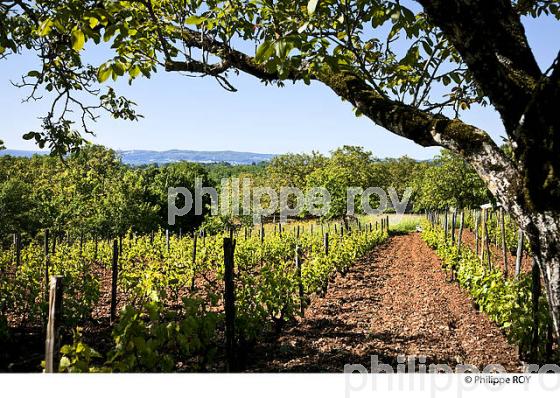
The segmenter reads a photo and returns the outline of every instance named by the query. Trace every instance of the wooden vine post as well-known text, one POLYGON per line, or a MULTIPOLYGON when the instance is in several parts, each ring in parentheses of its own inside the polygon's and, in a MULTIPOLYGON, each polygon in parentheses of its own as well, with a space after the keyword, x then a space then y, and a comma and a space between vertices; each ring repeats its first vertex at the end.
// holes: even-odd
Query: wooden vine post
MULTIPOLYGON (((197 235, 195 232, 193 235, 193 241, 192 260, 192 264, 193 274, 191 282, 191 290, 192 292, 195 288, 195 282, 196 266, 197 246, 197 235)), ((246 229, 244 233, 247 233, 246 229)))
POLYGON ((474 213, 475 227, 475 232, 474 230, 475 236, 475 248, 476 256, 479 256, 480 251, 479 250, 479 236, 480 216, 480 212, 476 209, 474 213))
POLYGON ((530 355, 532 360, 537 360, 538 353, 539 339, 539 331, 538 327, 539 323, 539 300, 541 292, 540 270, 538 264, 537 260, 533 257, 532 268, 532 313, 533 317, 532 334, 531 344, 530 351, 530 355))
POLYGON ((484 249, 486 253, 486 257, 488 258, 488 269, 492 269, 492 255, 490 251, 490 238, 488 232, 488 211, 485 211, 484 218, 484 249))
POLYGON ((499 248, 499 244, 500 228, 500 219, 498 210, 496 210, 494 215, 496 220, 495 223, 495 247, 497 249, 499 248))
POLYGON ((16 233, 15 235, 14 233, 14 241, 16 252, 16 267, 18 270, 21 264, 21 235, 20 233, 16 233))
POLYGON ((488 260, 488 268, 490 269, 492 268, 491 261, 491 254, 489 245, 488 222, 488 205, 484 205, 482 211, 482 228, 481 251, 481 265, 485 264, 484 263, 484 258, 486 253, 488 260))
POLYGON ((49 294, 48 321, 46 330, 45 351, 45 373, 54 373, 58 372, 58 367, 59 363, 58 359, 58 355, 60 347, 59 334, 59 330, 61 325, 63 296, 63 276, 55 276, 50 279, 49 294))
POLYGON ((481 263, 482 265, 484 261, 485 247, 485 226, 486 210, 482 210, 481 219, 481 255, 480 260, 481 258, 481 263))
POLYGON ((112 270, 111 296, 110 311, 110 322, 112 323, 116 320, 117 298, 117 292, 118 270, 118 264, 119 250, 118 241, 115 239, 113 242, 112 270))
POLYGON ((500 210, 500 229, 502 244, 503 263, 503 267, 504 277, 507 278, 509 272, 508 268, 507 255, 507 249, 506 240, 505 229, 504 210, 502 207, 500 210))
POLYGON ((236 355, 235 332, 235 320, 236 316, 235 301, 234 270, 234 260, 235 240, 229 237, 223 239, 224 259, 224 281, 225 285, 224 296, 225 322, 226 321, 225 335, 226 345, 227 371, 232 372, 236 370, 236 355))
POLYGON ((448 239, 448 213, 446 208, 444 216, 444 237, 446 243, 448 239))
POLYGON ((193 243, 192 260, 193 268, 196 268, 196 264, 197 248, 197 242, 198 238, 197 237, 197 233, 193 234, 193 243))
POLYGON ((516 277, 520 274, 521 270, 524 242, 524 234, 520 227, 518 233, 518 242, 516 256, 515 275, 516 277))
POLYGON ((261 214, 260 219, 260 238, 261 244, 264 243, 264 234, 265 236, 264 227, 263 218, 261 214))
POLYGON ((329 254, 329 233, 327 232, 325 233, 324 234, 324 245, 325 255, 328 256, 329 254))
POLYGON ((458 251, 460 252, 461 249, 462 237, 464 225, 464 212, 462 209, 460 215, 459 228, 458 232, 457 243, 458 251))
POLYGON ((49 229, 45 229, 44 244, 44 253, 45 257, 44 272, 45 294, 45 301, 48 302, 49 300, 49 264, 50 260, 49 243, 49 229))
POLYGON ((94 237, 94 260, 97 260, 98 252, 98 239, 96 234, 94 237))
POLYGON ((302 271, 301 267, 302 263, 302 252, 299 244, 296 248, 295 255, 296 273, 298 284, 299 301, 300 307, 300 315, 303 319, 305 313, 304 294, 304 290, 302 278, 302 271))
POLYGON ((456 224, 457 214, 457 210, 456 207, 453 211, 452 215, 451 228, 451 244, 454 245, 455 243, 455 234, 456 224))
POLYGON ((52 237, 52 254, 53 256, 56 252, 57 235, 57 231, 55 230, 52 237))
POLYGON ((491 257, 490 246, 490 242, 488 230, 488 219, 487 215, 488 213, 487 212, 485 216, 484 229, 484 240, 485 250, 487 254, 488 264, 488 269, 492 269, 491 257))

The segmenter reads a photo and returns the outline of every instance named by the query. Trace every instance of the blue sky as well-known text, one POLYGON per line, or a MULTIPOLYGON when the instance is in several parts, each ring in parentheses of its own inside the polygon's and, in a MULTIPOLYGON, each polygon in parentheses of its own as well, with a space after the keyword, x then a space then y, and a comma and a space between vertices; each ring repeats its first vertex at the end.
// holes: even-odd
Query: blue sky
MULTIPOLYGON (((177 74, 159 73, 149 80, 141 78, 130 87, 124 79, 114 85, 119 92, 139 103, 138 111, 146 117, 138 122, 119 121, 104 116, 93 126, 97 135, 87 139, 117 149, 141 149, 156 150, 179 149, 204 150, 232 150, 271 153, 300 152, 318 150, 324 153, 345 144, 363 146, 379 157, 394 157, 406 155, 419 159, 431 158, 440 149, 420 147, 408 140, 398 137, 375 125, 367 119, 355 117, 349 104, 344 103, 327 88, 318 83, 308 86, 287 84, 285 88, 267 87, 252 77, 241 75, 230 80, 239 91, 232 93, 226 92, 213 79, 188 78, 177 74)), ((39 129, 41 122, 36 118, 43 114, 48 102, 22 103, 26 92, 11 85, 10 80, 16 80, 27 71, 33 69, 34 59, 26 54, 0 62, 0 137, 9 149, 37 149, 33 143, 22 139, 21 135, 27 131, 39 129)), ((542 68, 546 69, 557 55, 560 35, 560 23, 551 18, 542 18, 538 20, 526 20, 526 28, 530 43, 542 68)), ((503 132, 499 118, 493 109, 476 107, 463 115, 462 119, 486 130, 498 141, 503 132)))

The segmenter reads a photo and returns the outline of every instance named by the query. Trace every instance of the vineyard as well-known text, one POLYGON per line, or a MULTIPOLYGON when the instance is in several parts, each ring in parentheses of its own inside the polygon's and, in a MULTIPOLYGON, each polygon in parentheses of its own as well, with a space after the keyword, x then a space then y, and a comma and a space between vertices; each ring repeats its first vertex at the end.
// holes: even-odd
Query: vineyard
MULTIPOLYGON (((234 370, 243 365, 243 354, 262 336, 268 333, 279 333, 285 325, 305 316, 305 309, 314 296, 325 295, 335 274, 345 274, 355 261, 387 238, 387 219, 380 223, 359 224, 353 229, 344 229, 342 225, 307 224, 238 230, 216 235, 196 234, 189 236, 172 235, 167 231, 141 236, 128 235, 115 241, 90 239, 54 238, 46 231, 41 242, 31 242, 23 247, 17 234, 13 248, 2 252, 0 280, 1 324, 0 335, 5 346, 21 337, 21 330, 40 339, 54 332, 52 356, 42 366, 64 372, 117 371, 234 370)), ((40 370, 44 355, 40 350, 25 358, 16 350, 3 352, 3 368, 9 361, 11 370, 40 370)))
MULTIPOLYGON (((517 351, 520 360, 530 360, 538 363, 554 360, 555 354, 546 299, 542 294, 538 270, 528 264, 529 256, 515 224, 499 214, 465 210, 452 213, 427 213, 425 218, 409 217, 389 228, 389 217, 357 219, 352 225, 315 223, 263 224, 254 228, 241 227, 210 236, 203 231, 190 235, 174 234, 164 231, 145 235, 128 234, 115 240, 88 239, 63 235, 56 237, 45 231, 40 242, 33 241, 23 245, 19 235, 15 234, 13 246, 1 254, 0 336, 7 349, 1 354, 2 368, 9 371, 109 372, 238 371, 256 366, 255 350, 305 325, 308 308, 339 289, 331 293, 331 283, 342 284, 348 272, 382 244, 391 254, 392 236, 410 235, 420 228, 422 238, 441 260, 440 272, 445 272, 448 283, 457 283, 473 302, 477 312, 483 313, 517 351), (518 263, 517 271, 507 273, 513 262, 518 263), (525 260, 510 254, 525 253, 525 260)), ((365 306, 365 316, 376 310, 365 306)), ((371 268, 378 262, 373 256, 371 268)))
POLYGON ((446 226, 445 217, 433 219, 423 224, 422 238, 433 248, 441 259, 443 268, 459 285, 470 293, 478 309, 486 314, 503 330, 509 341, 517 346, 522 357, 538 362, 551 361, 553 353, 553 342, 551 321, 546 298, 541 294, 542 284, 538 267, 523 263, 522 255, 525 249, 521 233, 518 240, 512 239, 516 234, 513 225, 504 222, 502 229, 497 216, 494 225, 487 218, 486 223, 480 224, 479 215, 471 212, 457 231, 453 228, 446 226), (513 275, 507 257, 508 253, 516 253, 516 267, 513 275), (468 237, 462 246, 462 233, 473 235, 468 237))

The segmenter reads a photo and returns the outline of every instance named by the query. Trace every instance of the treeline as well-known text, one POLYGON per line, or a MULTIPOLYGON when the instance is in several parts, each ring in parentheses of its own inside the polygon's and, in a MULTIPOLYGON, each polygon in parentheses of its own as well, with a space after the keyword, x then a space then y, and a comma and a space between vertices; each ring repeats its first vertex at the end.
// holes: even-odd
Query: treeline
MULTIPOLYGON (((63 159, 56 157, 36 155, 30 158, 23 158, 7 156, 0 157, 0 230, 3 236, 16 232, 26 236, 34 236, 43 228, 50 228, 52 233, 70 232, 75 235, 81 234, 106 238, 122 235, 130 230, 143 233, 163 227, 167 219, 167 186, 183 186, 192 188, 196 177, 202 178, 204 183, 210 184, 207 171, 198 164, 182 162, 161 166, 150 166, 135 168, 124 165, 115 151, 99 146, 87 146, 78 153, 63 159)), ((203 216, 188 215, 178 220, 175 228, 191 229, 203 222, 203 216)))
MULTIPOLYGON (((288 154, 277 156, 268 163, 244 166, 221 164, 205 165, 185 162, 137 167, 124 165, 115 151, 99 146, 85 146, 79 153, 64 158, 36 155, 30 158, 0 156, 0 230, 5 238, 14 231, 32 237, 45 228, 61 232, 106 238, 122 235, 129 231, 144 233, 167 227, 167 187, 186 187, 193 192, 196 177, 201 178, 204 186, 215 186, 219 191, 221 178, 233 177, 250 179, 253 186, 268 186, 277 190, 285 186, 298 188, 305 192, 312 187, 320 186, 328 189, 331 195, 331 209, 325 218, 332 219, 342 217, 346 210, 346 188, 351 187, 380 187, 386 190, 392 186, 401 199, 407 188, 413 189, 409 209, 413 211, 451 207, 475 207, 490 200, 490 196, 480 178, 461 158, 444 151, 432 161, 419 161, 406 157, 395 159, 379 159, 361 147, 345 146, 335 150, 328 156, 315 152, 307 154, 288 154)), ((170 229, 185 232, 196 229, 204 222, 216 226, 228 222, 227 217, 211 218, 205 216, 209 211, 207 205, 205 214, 197 217, 193 213, 177 218, 177 223, 170 229)), ((361 211, 361 203, 356 202, 356 211, 361 211)), ((372 195, 372 205, 376 206, 376 196, 372 195)))
MULTIPOLYGON (((347 187, 381 187, 387 192, 393 187, 400 199, 408 188, 411 194, 408 210, 416 212, 454 207, 475 207, 493 200, 484 183, 472 168, 461 158, 448 151, 444 150, 431 161, 418 161, 405 156, 397 159, 378 159, 370 152, 361 147, 351 146, 344 146, 331 152, 329 157, 316 152, 305 154, 286 154, 275 157, 268 164, 252 173, 242 172, 236 175, 240 178, 251 178, 254 186, 272 186, 278 193, 281 187, 296 187, 305 192, 314 187, 326 187, 331 195, 331 208, 326 217, 330 219, 340 218, 345 214, 347 207, 347 187)), ((371 195, 371 205, 375 208, 378 204, 377 195, 371 195)), ((357 214, 363 210, 360 201, 356 200, 355 207, 357 214)))

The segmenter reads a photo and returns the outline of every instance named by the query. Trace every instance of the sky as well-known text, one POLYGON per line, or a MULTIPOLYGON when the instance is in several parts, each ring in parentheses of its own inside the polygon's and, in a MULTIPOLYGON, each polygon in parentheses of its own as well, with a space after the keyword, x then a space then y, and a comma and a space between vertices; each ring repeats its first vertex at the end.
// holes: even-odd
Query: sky
MULTIPOLYGON (((117 91, 138 103, 138 111, 145 117, 138 122, 120 121, 103 115, 93 126, 96 137, 87 136, 87 140, 119 150, 141 149, 162 151, 172 149, 205 150, 229 150, 265 153, 308 152, 315 150, 325 153, 343 145, 361 145, 378 157, 397 157, 405 155, 418 159, 429 159, 439 152, 439 148, 423 148, 376 125, 364 117, 355 117, 350 104, 343 102, 327 88, 319 83, 310 85, 287 83, 284 88, 265 86, 256 79, 243 74, 230 80, 237 89, 236 93, 226 92, 213 78, 189 78, 173 73, 158 73, 150 79, 138 79, 130 87, 124 78, 113 85, 117 91)), ((19 55, 0 62, 0 137, 9 149, 38 149, 33 142, 22 140, 22 134, 40 128, 38 117, 45 113, 48 101, 21 103, 28 92, 13 86, 10 81, 16 81, 35 66, 36 61, 31 55, 19 55)), ((542 69, 548 69, 559 51, 560 22, 547 17, 538 20, 524 19, 529 42, 542 69)), ((504 133, 497 113, 491 108, 474 107, 462 115, 462 119, 485 130, 499 143, 504 133)))

